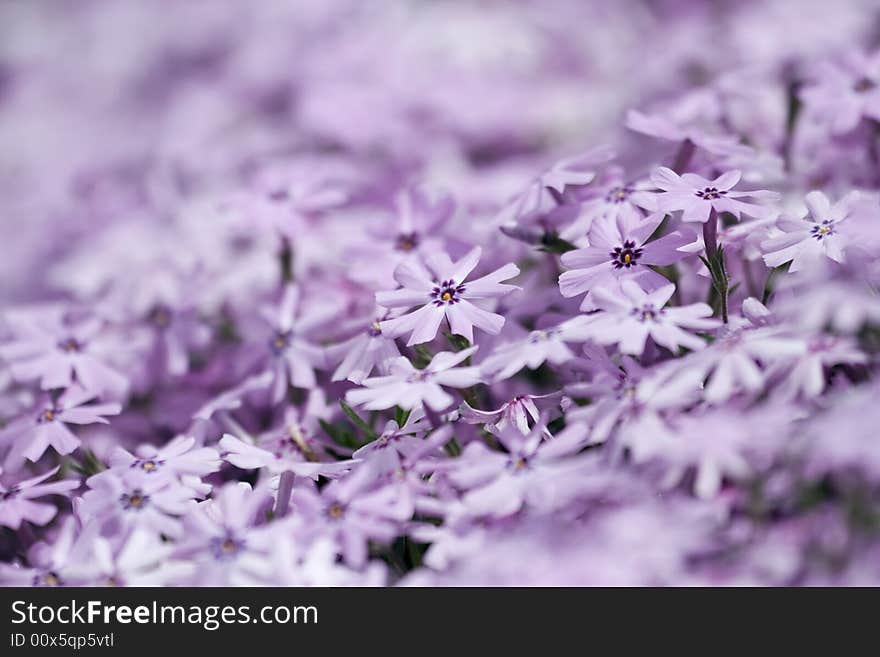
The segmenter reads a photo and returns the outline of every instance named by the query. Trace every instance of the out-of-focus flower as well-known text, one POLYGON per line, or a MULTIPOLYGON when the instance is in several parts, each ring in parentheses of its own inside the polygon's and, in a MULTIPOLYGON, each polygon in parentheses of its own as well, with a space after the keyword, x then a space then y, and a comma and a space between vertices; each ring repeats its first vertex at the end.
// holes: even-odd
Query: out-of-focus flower
POLYGON ((761 247, 765 251, 764 260, 769 267, 776 267, 790 261, 789 271, 795 272, 810 266, 817 260, 825 257, 837 262, 844 262, 847 244, 845 220, 852 214, 860 196, 857 192, 852 192, 833 206, 825 194, 819 191, 812 191, 804 198, 809 212, 800 219, 783 215, 777 220, 776 224, 783 234, 762 242, 761 247))
POLYGON ((18 529, 24 521, 39 525, 45 525, 55 517, 59 509, 53 504, 46 502, 36 502, 35 499, 50 495, 64 494, 76 489, 80 484, 79 480, 67 479, 47 483, 43 483, 59 471, 59 466, 35 477, 4 485, 0 482, 0 524, 13 529, 18 529))
POLYGON ((466 388, 480 382, 481 376, 479 368, 474 366, 455 367, 468 358, 476 351, 477 347, 471 347, 458 352, 439 352, 424 369, 418 371, 406 357, 398 357, 389 365, 390 375, 365 379, 362 383, 364 388, 348 391, 345 398, 351 403, 369 410, 378 410, 390 408, 396 405, 408 410, 419 408, 423 403, 436 412, 448 408, 455 400, 442 387, 466 388))
POLYGON ((706 344, 704 340, 683 329, 700 330, 711 330, 719 325, 718 321, 710 318, 712 311, 710 307, 702 302, 685 306, 665 307, 675 290, 675 285, 670 283, 650 293, 643 291, 634 281, 624 280, 618 290, 604 288, 593 291, 593 296, 602 312, 595 315, 590 327, 591 339, 600 344, 616 344, 622 353, 638 356, 644 351, 646 341, 650 337, 658 344, 676 352, 683 346, 691 350, 703 349, 706 344))

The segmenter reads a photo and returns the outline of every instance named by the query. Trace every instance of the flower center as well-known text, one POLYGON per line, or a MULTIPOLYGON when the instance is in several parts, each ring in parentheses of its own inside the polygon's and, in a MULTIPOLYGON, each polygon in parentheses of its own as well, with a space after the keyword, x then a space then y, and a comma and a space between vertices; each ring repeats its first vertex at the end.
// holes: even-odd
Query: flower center
POLYGON ((863 77, 854 84, 853 89, 857 92, 862 93, 873 90, 876 86, 876 83, 872 80, 866 77, 863 77))
POLYGON ((447 304, 451 305, 460 301, 459 295, 465 291, 465 286, 461 284, 457 285, 454 280, 450 279, 443 282, 433 288, 430 295, 433 300, 434 305, 439 306, 447 304))
POLYGON ((630 314, 642 322, 656 322, 658 317, 663 315, 664 309, 656 309, 652 304, 648 304, 639 308, 633 308, 630 314))
POLYGON ((42 423, 51 422, 55 420, 56 416, 59 411, 54 408, 49 408, 45 410, 39 415, 37 419, 37 423, 42 423))
POLYGON ((231 533, 224 534, 226 535, 212 538, 210 542, 210 549, 214 557, 219 560, 225 560, 232 559, 244 549, 246 543, 242 540, 237 538, 231 533))
POLYGON ((131 464, 130 468, 139 468, 145 472, 149 473, 156 472, 165 461, 162 461, 150 459, 144 460, 139 459, 131 464))
POLYGON ((525 469, 526 469, 528 465, 528 460, 524 457, 520 456, 511 460, 510 466, 514 472, 520 472, 525 469))
POLYGON ((269 343, 270 351, 276 355, 280 355, 288 349, 291 343, 291 331, 279 331, 270 339, 269 343))
POLYGON ((147 316, 147 321, 156 327, 162 329, 166 328, 170 325, 171 319, 171 312, 165 305, 158 305, 151 309, 147 316))
POLYGON ((727 191, 723 190, 719 190, 715 187, 707 187, 702 190, 699 190, 695 192, 697 196, 705 200, 713 200, 718 199, 727 194, 727 191))
POLYGON ((0 501, 10 499, 16 496, 20 492, 20 488, 18 486, 14 486, 8 490, 4 492, 0 492, 0 501))
POLYGON ((834 234, 833 224, 833 220, 823 220, 821 223, 816 225, 811 228, 811 236, 820 241, 827 236, 834 234))
POLYGON ((149 500, 149 496, 144 494, 139 488, 129 493, 125 493, 120 496, 120 502, 125 510, 140 510, 146 506, 149 500))
POLYGON ((378 321, 374 321, 370 326, 367 332, 369 336, 373 337, 377 337, 382 335, 382 331, 380 323, 378 321))
POLYGON ((636 242, 628 240, 621 246, 617 247, 610 253, 612 265, 615 269, 620 269, 624 268, 629 269, 636 265, 642 254, 642 248, 636 248, 636 242))
POLYGON ((54 571, 50 571, 40 575, 35 576, 33 580, 33 585, 37 586, 58 587, 61 583, 61 579, 54 571))
POLYGON ((422 370, 414 373, 408 376, 406 380, 409 383, 418 383, 427 381, 431 375, 430 371, 422 370))
POLYGON ((338 520, 344 515, 345 511, 344 507, 338 503, 334 503, 328 508, 327 515, 333 520, 338 520))
POLYGON ((397 236, 395 243, 395 249, 404 252, 410 252, 419 246, 420 239, 417 233, 414 232, 410 233, 402 233, 397 236))
POLYGON ((75 353, 80 352, 82 348, 82 344, 74 338, 68 338, 58 343, 58 348, 68 353, 75 353))
POLYGON ((626 201, 633 191, 630 187, 615 187, 610 190, 606 196, 606 202, 616 204, 620 204, 626 201))

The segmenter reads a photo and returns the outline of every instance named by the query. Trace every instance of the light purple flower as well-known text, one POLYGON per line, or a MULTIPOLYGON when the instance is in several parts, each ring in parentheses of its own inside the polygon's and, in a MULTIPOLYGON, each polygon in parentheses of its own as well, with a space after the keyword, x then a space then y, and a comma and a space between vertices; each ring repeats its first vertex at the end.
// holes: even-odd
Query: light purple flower
POLYGON ((368 410, 378 410, 390 408, 397 405, 406 410, 412 410, 420 407, 424 404, 434 411, 446 410, 455 400, 443 387, 466 388, 481 381, 480 368, 473 366, 455 367, 474 353, 478 347, 473 347, 457 352, 439 352, 423 370, 416 369, 408 359, 401 356, 390 363, 390 375, 365 379, 362 383, 364 387, 346 392, 346 400, 356 406, 361 406, 368 410))
POLYGON ((0 434, 0 443, 9 442, 11 446, 4 463, 8 470, 22 466, 24 458, 34 462, 38 461, 50 446, 60 455, 70 454, 81 444, 81 440, 65 425, 69 424, 84 425, 97 423, 108 424, 105 416, 118 414, 122 407, 117 403, 91 403, 94 397, 92 393, 77 387, 73 387, 54 402, 49 396, 43 396, 38 405, 31 413, 9 424, 0 434))
POLYGON ((739 218, 744 214, 758 219, 765 218, 774 212, 772 208, 740 200, 746 198, 762 201, 770 201, 778 199, 778 194, 764 190, 746 191, 738 191, 733 188, 740 182, 741 172, 737 170, 727 171, 711 181, 693 173, 686 173, 680 176, 667 167, 659 167, 652 172, 651 179, 661 190, 657 197, 657 209, 665 212, 682 211, 682 221, 707 223, 713 209, 718 213, 728 212, 739 218))
POLYGON ((315 369, 325 367, 325 353, 319 346, 309 341, 307 335, 310 330, 327 321, 334 313, 328 309, 321 309, 304 314, 300 314, 300 290, 295 284, 286 287, 276 314, 266 313, 266 320, 273 326, 273 331, 268 340, 269 368, 273 373, 272 398, 276 403, 283 397, 288 385, 303 388, 312 388, 316 385, 315 369))
MULTIPOLYGON (((637 277, 644 288, 653 289, 667 283, 666 279, 649 267, 670 265, 688 256, 678 248, 693 241, 693 232, 686 230, 673 232, 653 241, 648 241, 664 219, 663 214, 654 214, 647 218, 625 212, 613 218, 601 218, 594 223, 589 233, 589 246, 565 253, 561 257, 562 262, 569 270, 559 276, 560 291, 564 297, 575 297, 593 288, 623 277, 637 277)), ((581 309, 588 309, 592 304, 586 298, 581 309)))
POLYGON ((491 273, 472 281, 466 279, 480 261, 482 248, 475 247, 455 263, 446 254, 436 253, 426 258, 427 268, 415 263, 403 263, 395 270, 395 278, 402 287, 398 290, 376 293, 376 300, 379 305, 389 308, 420 306, 417 310, 397 318, 386 320, 380 323, 381 331, 395 338, 410 333, 408 346, 430 341, 434 338, 444 318, 448 321, 452 333, 460 335, 472 343, 474 326, 494 335, 499 333, 504 323, 504 317, 477 306, 471 301, 499 298, 519 288, 501 282, 519 275, 519 268, 510 262, 491 273))
POLYGON ((481 371, 495 381, 510 378, 525 367, 534 370, 546 362, 556 365, 561 365, 573 360, 576 356, 567 343, 585 342, 590 336, 589 326, 590 320, 587 316, 578 316, 566 320, 557 325, 532 331, 524 338, 497 346, 490 356, 480 364, 481 371))
POLYGON ((765 253, 763 257, 766 264, 771 267, 776 267, 790 261, 789 272, 795 272, 811 266, 824 257, 837 262, 843 262, 848 244, 845 221, 851 216, 860 198, 859 192, 852 192, 833 205, 825 194, 819 191, 812 191, 805 196, 808 213, 799 219, 784 215, 777 219, 776 225, 783 234, 763 241, 760 246, 765 253))
POLYGON ((695 351, 704 348, 706 344, 704 340, 683 329, 698 330, 711 330, 719 325, 719 321, 708 318, 713 314, 711 309, 705 302, 675 307, 665 307, 675 290, 674 284, 669 284, 649 293, 643 290, 632 280, 624 280, 618 289, 599 288, 593 291, 593 296, 602 312, 595 315, 590 326, 591 337, 596 343, 608 345, 616 344, 622 353, 639 356, 644 350, 646 341, 650 337, 658 344, 669 349, 675 354, 681 346, 695 351))
POLYGON ((70 387, 75 382, 94 394, 120 396, 124 395, 128 387, 127 379, 107 363, 107 342, 103 339, 104 323, 96 318, 72 325, 65 323, 59 313, 14 316, 15 339, 0 346, 0 357, 9 361, 13 375, 20 380, 39 379, 41 387, 45 390, 70 387))
POLYGON ((498 434, 504 431, 509 426, 514 426, 524 435, 530 434, 531 426, 540 421, 542 411, 548 411, 555 405, 558 409, 561 392, 542 395, 518 395, 495 410, 487 411, 472 408, 467 402, 463 403, 460 410, 462 421, 473 424, 482 424, 490 433, 498 434))
POLYGON ((5 485, 0 482, 0 525, 17 530, 24 520, 37 525, 45 525, 53 519, 58 512, 57 506, 47 502, 36 502, 35 499, 49 495, 63 495, 79 487, 79 480, 67 479, 46 483, 42 483, 58 472, 58 466, 38 476, 5 485))

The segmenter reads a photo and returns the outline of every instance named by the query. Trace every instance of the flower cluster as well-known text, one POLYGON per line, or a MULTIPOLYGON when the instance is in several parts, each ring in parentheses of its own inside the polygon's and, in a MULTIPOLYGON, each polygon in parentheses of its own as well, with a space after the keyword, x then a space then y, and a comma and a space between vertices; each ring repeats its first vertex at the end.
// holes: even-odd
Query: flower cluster
POLYGON ((607 3, 564 0, 487 7, 468 3, 365 4, 348 0, 283 3, 195 2, 144 2, 6 3, 1 7, 0 72, 0 433, 0 585, 183 585, 880 584, 880 438, 876 429, 880 337, 880 56, 865 2, 607 3))

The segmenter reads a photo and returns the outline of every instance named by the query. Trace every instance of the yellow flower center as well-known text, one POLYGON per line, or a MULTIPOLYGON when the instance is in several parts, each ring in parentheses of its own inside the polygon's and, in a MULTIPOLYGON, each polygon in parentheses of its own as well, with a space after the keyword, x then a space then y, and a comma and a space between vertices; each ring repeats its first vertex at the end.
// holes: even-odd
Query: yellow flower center
POLYGON ((452 298, 452 294, 451 293, 447 291, 442 294, 441 299, 444 301, 448 301, 452 298))

